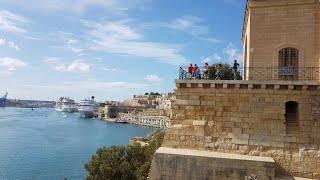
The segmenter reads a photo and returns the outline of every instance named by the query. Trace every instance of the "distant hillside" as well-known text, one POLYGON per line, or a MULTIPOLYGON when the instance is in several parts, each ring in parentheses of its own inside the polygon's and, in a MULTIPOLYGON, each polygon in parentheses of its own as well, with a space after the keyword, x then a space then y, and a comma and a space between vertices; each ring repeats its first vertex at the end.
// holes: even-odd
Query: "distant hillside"
POLYGON ((11 107, 28 108, 54 108, 56 102, 52 101, 48 101, 30 100, 23 100, 11 99, 7 99, 5 106, 7 107, 11 107))

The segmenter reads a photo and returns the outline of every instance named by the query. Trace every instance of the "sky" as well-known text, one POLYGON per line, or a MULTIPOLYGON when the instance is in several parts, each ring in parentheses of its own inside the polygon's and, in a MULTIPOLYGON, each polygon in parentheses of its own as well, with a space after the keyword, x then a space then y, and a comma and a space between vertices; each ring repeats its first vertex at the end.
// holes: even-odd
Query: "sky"
POLYGON ((61 96, 68 96, 75 99, 80 100, 93 95, 100 101, 109 100, 122 100, 130 98, 135 94, 143 94, 147 92, 173 92, 175 87, 174 81, 178 76, 179 67, 194 63, 201 65, 205 62, 214 63, 218 62, 230 63, 236 58, 241 62, 242 54, 241 34, 245 4, 245 0, 151 0, 9 0, 0 0, 0 96, 9 91, 9 98, 41 100, 56 100, 61 96))

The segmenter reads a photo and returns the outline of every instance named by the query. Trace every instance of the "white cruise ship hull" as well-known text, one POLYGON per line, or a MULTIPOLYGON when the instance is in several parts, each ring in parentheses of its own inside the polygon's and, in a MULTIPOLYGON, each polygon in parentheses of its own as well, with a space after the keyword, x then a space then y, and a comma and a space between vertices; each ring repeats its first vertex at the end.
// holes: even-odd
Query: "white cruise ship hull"
POLYGON ((79 111, 80 115, 80 117, 85 118, 93 118, 95 116, 94 112, 90 111, 79 111))
POLYGON ((58 106, 57 105, 56 110, 60 112, 64 112, 71 113, 79 111, 78 110, 75 106, 71 105, 59 105, 61 106, 58 106))
POLYGON ((86 105, 82 106, 80 104, 79 112, 81 117, 84 118, 91 118, 95 117, 96 113, 96 107, 94 106, 90 106, 86 105))

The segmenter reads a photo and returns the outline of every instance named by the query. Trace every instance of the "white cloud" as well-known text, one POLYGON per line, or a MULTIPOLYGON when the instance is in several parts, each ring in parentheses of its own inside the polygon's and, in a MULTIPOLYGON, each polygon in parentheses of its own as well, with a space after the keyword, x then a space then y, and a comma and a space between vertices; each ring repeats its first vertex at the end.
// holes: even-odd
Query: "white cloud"
POLYGON ((153 83, 160 83, 162 80, 163 79, 156 75, 147 75, 144 79, 153 83))
POLYGON ((198 37, 198 39, 212 43, 216 43, 214 44, 219 43, 223 42, 224 41, 214 38, 210 38, 202 37, 198 37))
POLYGON ((30 22, 27 18, 17 15, 14 14, 8 11, 4 10, 3 10, 1 11, 0 12, 0 30, 2 30, 10 32, 21 33, 25 33, 26 31, 26 30, 20 27, 17 26, 23 24, 27 23, 31 23, 30 22))
POLYGON ((15 49, 16 51, 20 51, 20 47, 14 42, 12 41, 8 41, 5 39, 1 39, 0 37, 0 46, 2 46, 8 44, 9 47, 15 49))
POLYGON ((77 81, 75 82, 64 82, 65 86, 75 86, 81 88, 88 88, 88 83, 90 86, 90 88, 94 89, 99 88, 103 88, 107 89, 116 88, 122 89, 122 88, 126 89, 127 88, 142 88, 147 86, 146 84, 136 83, 124 82, 120 81, 112 82, 108 82, 90 81, 77 81))
POLYGON ((17 51, 20 51, 20 47, 12 41, 8 41, 8 43, 9 47, 13 48, 17 51))
POLYGON ((154 86, 153 86, 148 83, 141 82, 117 81, 118 80, 110 81, 100 81, 92 79, 84 79, 80 81, 75 80, 71 80, 45 83, 31 83, 17 84, 18 88, 8 89, 9 92, 11 92, 12 97, 32 96, 32 98, 43 99, 50 99, 55 100, 61 96, 61 95, 68 94, 77 100, 80 100, 86 97, 94 95, 98 101, 113 100, 123 100, 133 96, 133 94, 138 94, 144 92, 149 92, 154 90, 154 86), (69 93, 72 92, 72 94, 69 93))
POLYGON ((44 62, 48 64, 58 64, 61 60, 61 58, 57 57, 46 57, 43 59, 43 63, 44 62))
POLYGON ((213 53, 213 54, 207 57, 203 58, 202 62, 205 63, 217 63, 222 61, 221 55, 220 57, 217 53, 213 53))
POLYGON ((138 5, 142 5, 143 0, 75 0, 64 0, 63 2, 60 0, 28 0, 28 2, 19 0, 0 0, 1 3, 5 3, 21 7, 30 9, 34 9, 38 11, 51 12, 63 11, 75 13, 83 13, 87 12, 90 8, 102 8, 106 10, 106 12, 116 13, 118 14, 127 11, 129 8, 134 7, 138 7, 138 5))
POLYGON ((99 51, 103 51, 108 53, 112 53, 116 54, 133 56, 142 57, 153 60, 156 60, 160 62, 175 65, 186 64, 187 60, 182 54, 181 56, 180 50, 172 45, 168 44, 164 44, 146 41, 143 39, 143 35, 139 33, 133 28, 121 22, 111 22, 103 24, 88 22, 83 23, 90 29, 88 34, 92 40, 91 49, 99 51))
POLYGON ((224 47, 224 51, 223 49, 224 53, 228 55, 228 60, 230 63, 234 61, 232 60, 237 60, 238 62, 242 62, 243 56, 243 55, 239 49, 237 48, 236 47, 233 43, 229 43, 227 47, 225 49, 224 47))
POLYGON ((161 23, 161 27, 162 26, 175 30, 182 31, 189 33, 195 37, 200 40, 205 41, 212 43, 221 43, 222 41, 218 39, 209 37, 207 37, 210 31, 210 29, 204 22, 204 20, 198 17, 194 16, 183 16, 185 17, 178 18, 169 23, 161 23))
POLYGON ((119 81, 111 82, 103 82, 92 80, 88 80, 84 81, 66 81, 61 83, 63 84, 53 85, 37 85, 27 84, 23 86, 40 88, 61 89, 67 89, 72 90, 76 89, 81 90, 96 90, 103 89, 107 90, 122 89, 129 89, 127 88, 134 89, 138 89, 146 87, 150 86, 149 85, 141 83, 135 83, 119 81))
POLYGON ((107 72, 116 72, 119 70, 113 67, 101 67, 100 69, 107 72))
POLYGON ((55 69, 56 71, 67 72, 84 73, 89 73, 90 69, 90 65, 81 61, 74 61, 74 62, 68 65, 65 65, 61 64, 56 66, 55 69))
POLYGON ((74 52, 77 53, 79 53, 83 51, 84 50, 76 47, 69 46, 69 49, 74 52))
POLYGON ((76 53, 80 53, 84 50, 82 49, 77 47, 79 43, 80 42, 76 39, 68 39, 67 41, 67 45, 70 50, 76 53))
POLYGON ((17 70, 18 68, 26 66, 27 64, 21 60, 13 58, 5 57, 4 58, 0 58, 0 66, 2 66, 6 68, 6 71, 10 71, 9 72, 17 70))
POLYGON ((208 26, 202 25, 203 20, 201 18, 193 16, 187 16, 185 17, 175 19, 172 23, 171 23, 167 26, 170 28, 183 31, 190 31, 192 35, 196 35, 195 36, 206 34, 209 30, 208 26))
POLYGON ((6 44, 6 40, 5 39, 1 39, 0 37, 0 46, 2 46, 6 44))
POLYGON ((136 30, 123 23, 125 22, 117 21, 111 22, 103 24, 101 24, 93 22, 88 21, 84 21, 84 23, 87 27, 92 28, 89 34, 94 37, 98 37, 100 36, 105 37, 107 36, 109 38, 123 40, 139 40, 143 39, 143 36, 140 34, 136 32, 136 30))

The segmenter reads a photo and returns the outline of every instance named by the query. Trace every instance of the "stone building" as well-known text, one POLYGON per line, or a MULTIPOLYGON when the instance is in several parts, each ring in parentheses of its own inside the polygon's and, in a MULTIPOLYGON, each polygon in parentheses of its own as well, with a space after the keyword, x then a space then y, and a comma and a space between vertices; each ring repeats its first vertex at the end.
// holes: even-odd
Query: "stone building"
POLYGON ((242 35, 245 73, 245 79, 262 79, 271 76, 274 80, 291 79, 309 80, 310 79, 319 79, 320 55, 320 8, 318 0, 249 0, 246 8, 242 35))
POLYGON ((279 179, 284 175, 320 179, 320 78, 319 74, 320 60, 320 0, 248 0, 245 13, 243 33, 244 59, 244 80, 239 81, 203 80, 176 80, 175 98, 171 121, 171 127, 167 130, 162 148, 158 150, 153 160, 150 179, 211 179, 224 180, 255 179, 270 180, 279 179))
POLYGON ((165 109, 145 109, 141 111, 134 111, 127 113, 119 113, 119 117, 120 119, 132 124, 136 124, 146 126, 164 129, 168 128, 170 125, 170 117, 171 111, 169 111, 165 109))

